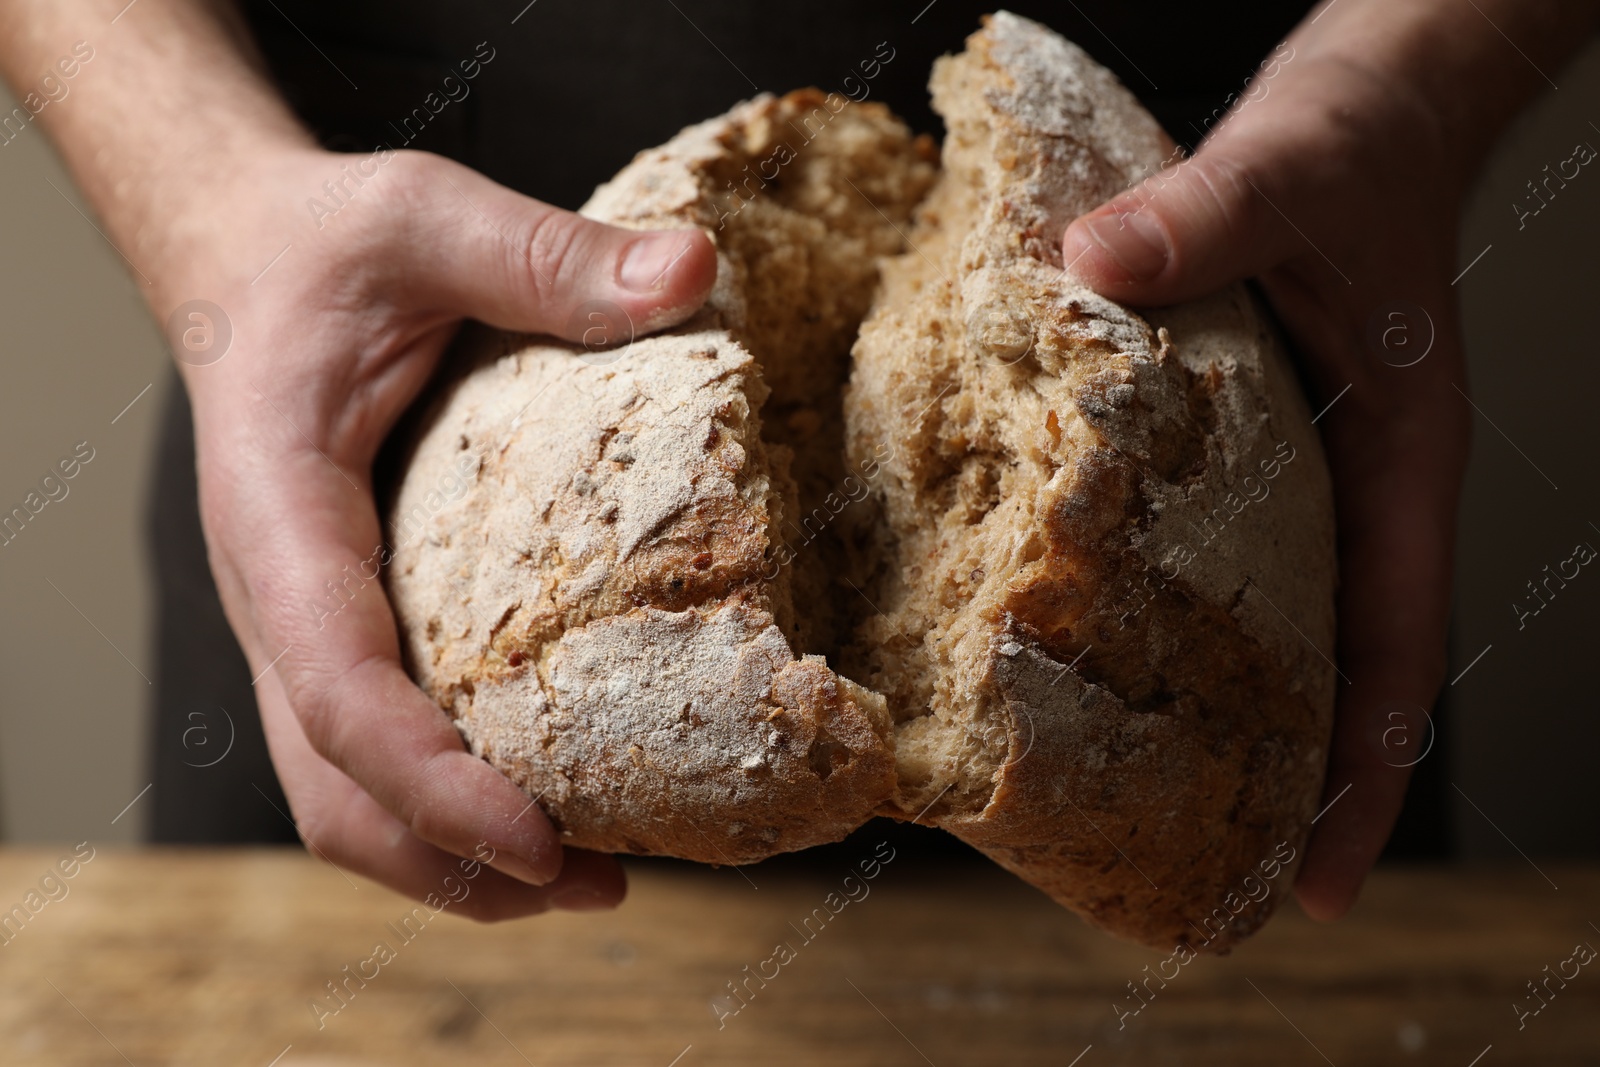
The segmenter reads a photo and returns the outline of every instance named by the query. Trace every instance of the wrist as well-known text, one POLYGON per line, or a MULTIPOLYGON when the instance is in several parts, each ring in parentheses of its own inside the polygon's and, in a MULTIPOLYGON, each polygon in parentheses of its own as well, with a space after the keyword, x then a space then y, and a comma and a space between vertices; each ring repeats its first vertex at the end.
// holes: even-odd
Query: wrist
POLYGON ((160 171, 147 176, 143 204, 127 213, 129 222, 140 227, 136 239, 152 284, 145 292, 155 314, 164 315, 170 308, 161 305, 193 297, 195 287, 225 289, 248 287, 281 249, 294 243, 306 215, 305 200, 317 193, 316 174, 338 172, 338 156, 316 147, 309 139, 273 138, 219 153, 201 152, 175 159, 160 171))
MULTIPOLYGON (((207 227, 245 222, 238 208, 253 172, 286 153, 314 150, 314 142, 279 96, 231 4, 209 0, 149 0, 134 6, 122 0, 8 0, 0 5, 0 71, 15 87, 35 84, 40 70, 59 69, 58 56, 70 53, 77 63, 69 93, 48 107, 37 106, 37 125, 53 140, 107 237, 129 262, 146 299, 160 315, 165 278, 204 268, 207 227)), ((209 243, 221 247, 233 236, 226 231, 209 243)))

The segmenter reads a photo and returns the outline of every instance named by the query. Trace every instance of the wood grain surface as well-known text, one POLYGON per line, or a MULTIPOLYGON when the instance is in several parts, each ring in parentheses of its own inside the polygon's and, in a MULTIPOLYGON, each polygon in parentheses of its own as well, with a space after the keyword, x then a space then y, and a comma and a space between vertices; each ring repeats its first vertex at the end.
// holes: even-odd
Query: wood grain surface
MULTIPOLYGON (((410 902, 295 851, 118 851, 101 845, 93 858, 0 947, 0 1063, 11 1065, 484 1065, 924 1065, 1314 1065, 1434 1064, 1483 1067, 1600 1064, 1600 965, 1568 964, 1578 943, 1600 944, 1600 869, 1519 866, 1492 871, 1380 870, 1352 918, 1331 928, 1310 923, 1291 905, 1231 957, 1196 959, 1137 1003, 1129 989, 1164 957, 1101 936, 997 868, 964 863, 931 864, 898 854, 871 881, 844 885, 847 871, 767 864, 742 870, 635 863, 630 898, 616 914, 557 914, 486 927, 444 912, 399 937, 410 902), (393 955, 331 1015, 325 984, 363 966, 381 941, 393 955), (713 1004, 747 967, 776 977, 748 982, 743 1008, 718 1020, 713 1004), (1543 982, 1542 1010, 1519 1021, 1515 1006, 1534 1008, 1528 982, 1543 982)), ((71 848, 0 851, 0 910, 22 903, 71 848)))

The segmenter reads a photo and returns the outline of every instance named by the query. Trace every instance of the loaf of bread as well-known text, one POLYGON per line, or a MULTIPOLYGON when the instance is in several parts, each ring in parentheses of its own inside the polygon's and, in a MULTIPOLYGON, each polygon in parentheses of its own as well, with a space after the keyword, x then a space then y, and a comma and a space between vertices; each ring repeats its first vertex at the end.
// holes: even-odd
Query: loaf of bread
POLYGON ((1272 325, 1243 286, 1191 304, 1137 314, 1084 289, 1061 262, 1059 235, 1072 218, 1159 168, 1171 145, 1115 77, 1045 27, 1002 12, 933 71, 934 104, 949 128, 941 159, 883 108, 811 90, 752 100, 639 156, 589 201, 585 214, 630 228, 702 226, 719 247, 719 277, 707 307, 686 325, 609 352, 477 329, 466 335, 415 436, 391 510, 396 559, 387 576, 411 670, 477 752, 534 796, 572 846, 737 864, 840 838, 877 814, 944 827, 1108 932, 1166 949, 1224 950, 1260 925, 1288 888, 1320 794, 1333 706, 1333 528, 1330 483, 1310 416, 1272 325))

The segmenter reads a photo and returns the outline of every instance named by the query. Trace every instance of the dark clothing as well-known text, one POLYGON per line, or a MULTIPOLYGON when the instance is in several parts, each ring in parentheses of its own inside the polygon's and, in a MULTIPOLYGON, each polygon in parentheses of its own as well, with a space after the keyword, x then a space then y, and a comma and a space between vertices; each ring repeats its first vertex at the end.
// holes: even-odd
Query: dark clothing
MULTIPOLYGON (((860 99, 861 63, 893 52, 869 83, 870 98, 886 103, 920 131, 941 132, 924 89, 933 58, 959 49, 989 5, 963 0, 818 0, 791 5, 703 0, 442 0, 432 4, 406 0, 243 0, 245 13, 287 98, 327 146, 347 151, 416 147, 451 156, 524 193, 572 209, 639 151, 754 94, 813 85, 860 99)), ((160 590, 154 757, 154 840, 168 842, 292 841, 286 805, 267 757, 245 659, 228 629, 206 563, 198 516, 191 421, 181 390, 176 390, 161 440, 150 534, 160 590), (229 736, 234 746, 226 757, 207 767, 229 736)), ((1162 4, 1019 2, 1009 9, 1048 24, 1081 45, 1143 99, 1179 143, 1195 145, 1208 121, 1306 11, 1307 3, 1162 4)))
POLYGON ((157 665, 154 690, 151 840, 164 843, 293 842, 298 837, 287 817, 288 807, 269 759, 246 660, 227 623, 207 562, 198 510, 193 431, 189 404, 176 380, 170 386, 155 458, 154 489, 146 525, 157 575, 157 665))
MULTIPOLYGON (((662 143, 684 126, 718 114, 757 91, 781 92, 809 85, 844 92, 843 81, 885 41, 895 56, 871 83, 871 97, 886 103, 918 130, 939 132, 925 89, 931 63, 938 55, 957 51, 992 4, 963 0, 808 0, 803 5, 715 0, 445 0, 427 4, 412 0, 245 0, 245 10, 291 103, 330 146, 364 151, 378 144, 429 149, 458 159, 508 186, 562 207, 575 208, 640 149, 662 143), (409 145, 402 122, 433 92, 443 99, 442 80, 474 55, 481 41, 494 52, 462 102, 445 105, 409 145)), ((1310 4, 1261 2, 1205 3, 1020 2, 1005 5, 1065 34, 1118 74, 1181 142, 1194 143, 1205 120, 1290 30, 1310 4)))

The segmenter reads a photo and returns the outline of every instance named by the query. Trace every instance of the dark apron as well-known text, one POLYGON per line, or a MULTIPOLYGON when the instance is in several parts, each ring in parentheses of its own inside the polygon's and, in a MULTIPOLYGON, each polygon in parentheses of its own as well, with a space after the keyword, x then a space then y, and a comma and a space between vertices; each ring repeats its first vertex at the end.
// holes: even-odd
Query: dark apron
MULTIPOLYGON (((956 0, 810 0, 803 4, 733 3, 726 0, 442 0, 432 4, 408 0, 246 0, 242 5, 275 77, 297 112, 329 148, 363 152, 382 144, 433 151, 460 160, 516 190, 573 209, 635 154, 755 93, 811 86, 862 96, 847 80, 887 47, 894 54, 870 82, 870 98, 885 102, 918 130, 941 132, 927 102, 926 81, 933 58, 959 49, 990 4, 956 0), (461 62, 478 62, 475 78, 460 80, 461 62)), ((191 417, 181 388, 174 386, 162 430, 148 530, 158 582, 157 672, 155 690, 152 839, 161 842, 252 842, 297 840, 265 748, 245 659, 227 626, 207 566, 198 516, 191 417)), ((1140 96, 1179 143, 1196 144, 1211 117, 1303 15, 1308 3, 1206 3, 1017 2, 1003 6, 1053 27, 1081 45, 1140 96)))

